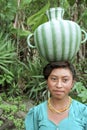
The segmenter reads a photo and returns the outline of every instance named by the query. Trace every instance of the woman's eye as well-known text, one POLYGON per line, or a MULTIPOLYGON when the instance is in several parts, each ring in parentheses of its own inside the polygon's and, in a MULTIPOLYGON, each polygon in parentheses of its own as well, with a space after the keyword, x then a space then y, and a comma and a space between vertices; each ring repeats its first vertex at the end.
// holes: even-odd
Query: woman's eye
POLYGON ((63 82, 67 82, 69 80, 67 79, 63 79, 63 82))
POLYGON ((57 79, 58 78, 52 77, 51 76, 51 80, 56 81, 57 79))

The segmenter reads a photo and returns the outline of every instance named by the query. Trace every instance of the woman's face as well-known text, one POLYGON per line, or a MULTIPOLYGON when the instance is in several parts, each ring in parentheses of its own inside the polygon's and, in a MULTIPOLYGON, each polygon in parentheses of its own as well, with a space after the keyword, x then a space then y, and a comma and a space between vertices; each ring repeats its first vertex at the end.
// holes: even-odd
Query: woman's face
POLYGON ((50 92, 52 97, 56 98, 61 99, 68 95, 70 91, 73 86, 74 80, 73 79, 72 72, 67 68, 55 68, 57 69, 53 69, 48 78, 47 82, 48 88, 50 92))

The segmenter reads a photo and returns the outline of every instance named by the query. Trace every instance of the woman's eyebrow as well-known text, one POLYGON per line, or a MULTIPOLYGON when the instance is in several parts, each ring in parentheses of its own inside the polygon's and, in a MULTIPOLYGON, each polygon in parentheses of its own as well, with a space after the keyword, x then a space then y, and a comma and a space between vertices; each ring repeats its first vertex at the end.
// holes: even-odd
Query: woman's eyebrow
MULTIPOLYGON (((49 76, 53 76, 58 77, 58 75, 52 74, 49 76)), ((69 75, 64 75, 61 77, 69 77, 69 75)))

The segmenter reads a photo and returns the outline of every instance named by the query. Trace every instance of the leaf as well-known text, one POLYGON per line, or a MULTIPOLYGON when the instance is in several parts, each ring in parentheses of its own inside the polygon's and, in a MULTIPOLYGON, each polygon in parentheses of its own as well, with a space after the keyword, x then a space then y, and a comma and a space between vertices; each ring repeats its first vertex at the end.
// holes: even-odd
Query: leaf
POLYGON ((27 23, 29 26, 33 26, 33 30, 38 26, 47 20, 46 19, 45 13, 48 8, 49 8, 50 4, 49 3, 47 4, 38 12, 28 18, 27 23), (43 17, 43 22, 42 20, 43 17))
POLYGON ((11 32, 12 34, 16 34, 21 37, 27 37, 30 33, 31 35, 31 32, 27 30, 17 29, 18 28, 13 28, 11 32))
POLYGON ((61 0, 60 5, 62 7, 65 9, 69 8, 70 6, 68 0, 61 0))
POLYGON ((5 72, 3 73, 7 73, 11 75, 12 75, 12 74, 8 68, 9 65, 15 63, 15 59, 16 55, 15 50, 16 49, 12 41, 11 43, 11 40, 8 40, 8 35, 5 36, 5 38, 1 32, 0 35, 0 69, 2 73, 5 72))
POLYGON ((87 9, 85 9, 83 13, 82 12, 79 20, 78 22, 79 24, 81 20, 85 19, 85 22, 87 22, 87 9))
POLYGON ((87 88, 84 92, 83 90, 80 94, 77 95, 80 97, 81 97, 83 102, 86 102, 87 100, 87 88))
POLYGON ((20 37, 25 37, 29 35, 30 33, 31 35, 31 32, 26 30, 19 30, 19 33, 18 33, 20 37))
POLYGON ((87 75, 87 70, 85 70, 84 71, 87 75))
POLYGON ((5 67, 1 65, 0 64, 0 69, 4 71, 4 72, 9 74, 13 76, 13 73, 11 72, 5 67))
POLYGON ((28 4, 29 4, 33 1, 31 0, 23 0, 20 2, 20 6, 23 7, 28 4))
POLYGON ((83 86, 82 82, 76 82, 72 90, 73 91, 75 91, 75 89, 78 94, 82 91, 85 91, 87 89, 83 86))

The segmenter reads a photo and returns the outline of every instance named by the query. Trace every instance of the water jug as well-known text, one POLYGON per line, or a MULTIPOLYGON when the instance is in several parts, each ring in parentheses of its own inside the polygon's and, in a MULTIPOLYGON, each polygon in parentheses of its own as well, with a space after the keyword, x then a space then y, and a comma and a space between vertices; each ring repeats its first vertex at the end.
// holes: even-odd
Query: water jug
POLYGON ((60 7, 56 8, 50 8, 46 13, 48 17, 49 21, 40 25, 41 26, 37 27, 33 34, 31 34, 28 36, 27 40, 29 47, 34 48, 36 47, 40 54, 42 56, 48 61, 53 61, 68 60, 72 60, 74 58, 78 51, 82 42, 83 44, 86 40, 87 35, 85 31, 81 29, 79 25, 75 22, 70 20, 64 20, 63 17, 64 13, 64 9, 60 7), (34 39, 35 45, 34 47, 30 42, 30 39, 33 35, 34 39), (82 35, 84 32, 84 40, 82 40, 82 35))

